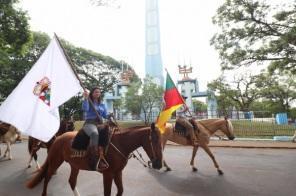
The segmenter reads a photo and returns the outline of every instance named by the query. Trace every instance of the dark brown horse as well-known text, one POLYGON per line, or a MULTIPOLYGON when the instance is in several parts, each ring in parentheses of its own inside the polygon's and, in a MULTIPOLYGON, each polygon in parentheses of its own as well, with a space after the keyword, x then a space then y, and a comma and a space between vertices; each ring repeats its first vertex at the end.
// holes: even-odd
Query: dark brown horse
MULTIPOLYGON (((169 140, 182 145, 191 145, 193 146, 193 150, 191 159, 190 164, 192 166, 192 170, 197 172, 197 168, 194 165, 194 159, 196 155, 199 146, 204 149, 207 154, 209 155, 213 162, 218 173, 222 176, 223 172, 220 168, 215 158, 208 145, 210 140, 210 136, 214 134, 215 132, 219 130, 225 134, 230 140, 234 139, 233 127, 231 121, 226 118, 224 119, 209 119, 205 120, 195 121, 195 126, 198 127, 198 131, 196 130, 195 132, 197 137, 198 143, 197 147, 193 145, 192 142, 182 135, 179 135, 175 130, 174 132, 174 127, 171 123, 167 123, 166 128, 166 130, 162 136, 162 140, 163 148, 165 147, 167 140, 169 140)), ((164 160, 164 167, 166 167, 169 172, 171 169, 164 160)))
POLYGON ((30 159, 28 163, 28 168, 32 167, 31 166, 32 159, 34 158, 35 164, 36 162, 37 169, 41 169, 40 168, 38 161, 38 157, 37 152, 40 148, 46 148, 48 153, 51 146, 56 138, 64 133, 71 131, 74 131, 75 128, 73 120, 67 120, 65 119, 60 122, 60 126, 59 129, 55 135, 47 142, 43 142, 33 137, 29 136, 28 145, 28 150, 30 154, 30 159))
MULTIPOLYGON (((161 136, 159 131, 153 123, 150 127, 138 128, 130 128, 114 133, 106 155, 106 158, 109 164, 109 168, 103 171, 104 196, 108 196, 111 195, 111 188, 113 179, 117 187, 117 195, 119 196, 123 194, 122 172, 128 161, 129 155, 135 150, 140 147, 144 149, 152 163, 152 167, 159 170, 162 166, 162 155, 161 136)), ((79 157, 75 157, 71 156, 73 152, 71 144, 77 132, 68 132, 57 138, 52 145, 49 151, 46 161, 41 168, 37 175, 32 178, 27 184, 27 188, 33 188, 44 179, 43 196, 47 195, 47 186, 50 179, 53 174, 60 166, 65 161, 71 165, 71 172, 69 182, 72 190, 75 196, 79 195, 76 185, 79 170, 89 170, 88 161, 89 155, 87 152, 85 156, 79 157)), ((109 129, 109 125, 104 125, 104 129, 109 129)))

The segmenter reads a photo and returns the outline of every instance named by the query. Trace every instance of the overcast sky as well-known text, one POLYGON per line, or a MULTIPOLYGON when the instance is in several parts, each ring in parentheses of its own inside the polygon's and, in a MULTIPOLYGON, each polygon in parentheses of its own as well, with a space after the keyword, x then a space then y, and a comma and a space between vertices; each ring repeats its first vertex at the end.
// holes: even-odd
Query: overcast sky
MULTIPOLYGON (((120 0, 120 9, 112 7, 97 7, 91 4, 90 0, 21 0, 19 5, 23 10, 27 10, 30 17, 30 22, 31 30, 45 32, 52 37, 54 31, 59 36, 77 46, 92 50, 99 53, 110 56, 118 60, 122 59, 132 65, 136 72, 140 77, 144 77, 145 63, 145 0, 120 0)), ((224 0, 211 0, 207 1, 189 0, 159 0, 161 44, 161 49, 164 68, 167 68, 175 82, 182 77, 178 73, 177 64, 191 64, 193 68, 193 72, 189 77, 198 79, 201 91, 206 90, 206 84, 220 75, 220 70, 218 54, 208 42, 217 30, 210 20, 215 15, 217 7, 222 4, 224 0)))

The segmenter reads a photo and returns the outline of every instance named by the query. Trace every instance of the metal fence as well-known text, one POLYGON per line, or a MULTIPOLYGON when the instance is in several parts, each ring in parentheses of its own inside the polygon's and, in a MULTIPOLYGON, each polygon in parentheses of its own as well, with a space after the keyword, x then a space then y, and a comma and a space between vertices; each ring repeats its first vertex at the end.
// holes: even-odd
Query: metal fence
MULTIPOLYGON (((219 112, 221 111, 201 111, 194 113, 191 114, 195 119, 200 120, 214 118, 223 118, 226 116, 230 119, 233 125, 236 136, 243 137, 262 137, 285 136, 292 136, 296 129, 295 122, 290 119, 289 118, 286 124, 280 124, 276 120, 275 115, 270 112, 266 111, 253 111, 249 112, 235 111, 219 112)), ((127 116, 122 116, 123 118, 118 120, 144 120, 144 115, 142 114, 136 117, 131 115, 127 116)), ((158 112, 154 112, 149 115, 151 115, 150 119, 155 122, 156 119, 159 113, 158 112)), ((174 121, 176 117, 174 113, 170 121, 174 121)))

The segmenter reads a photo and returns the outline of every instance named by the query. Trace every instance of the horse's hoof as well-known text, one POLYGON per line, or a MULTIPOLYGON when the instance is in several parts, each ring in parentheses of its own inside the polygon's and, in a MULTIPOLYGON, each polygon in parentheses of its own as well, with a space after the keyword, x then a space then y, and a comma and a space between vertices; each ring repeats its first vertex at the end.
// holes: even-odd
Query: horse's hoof
POLYGON ((219 175, 223 175, 224 174, 222 170, 219 169, 217 170, 219 175))
POLYGON ((199 171, 198 170, 196 167, 192 167, 192 171, 195 172, 199 171))
POLYGON ((172 171, 172 169, 170 168, 168 168, 164 171, 169 172, 167 171, 172 171))

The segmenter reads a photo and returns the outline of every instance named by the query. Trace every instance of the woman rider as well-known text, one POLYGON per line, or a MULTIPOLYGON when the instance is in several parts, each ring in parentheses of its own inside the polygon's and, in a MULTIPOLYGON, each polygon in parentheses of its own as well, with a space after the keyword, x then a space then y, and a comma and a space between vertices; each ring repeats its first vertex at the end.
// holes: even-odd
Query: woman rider
POLYGON ((98 146, 99 133, 97 128, 97 124, 98 125, 103 123, 102 117, 106 119, 107 117, 107 110, 105 104, 101 102, 101 93, 99 88, 98 87, 94 87, 90 92, 89 94, 87 90, 85 90, 83 94, 84 98, 84 99, 82 103, 82 109, 84 112, 84 116, 85 122, 83 126, 83 129, 86 134, 90 137, 90 142, 89 146, 90 150, 90 156, 89 165, 90 169, 94 171, 98 170, 101 171, 108 168, 108 164, 105 159, 104 156, 104 150, 103 146, 98 146), (92 107, 90 101, 89 103, 89 98, 93 103, 94 107, 92 107), (98 157, 98 149, 99 151, 99 156, 101 157, 98 157), (94 110, 94 108, 97 112, 97 114, 94 110), (98 162, 99 159, 99 164, 98 162))

